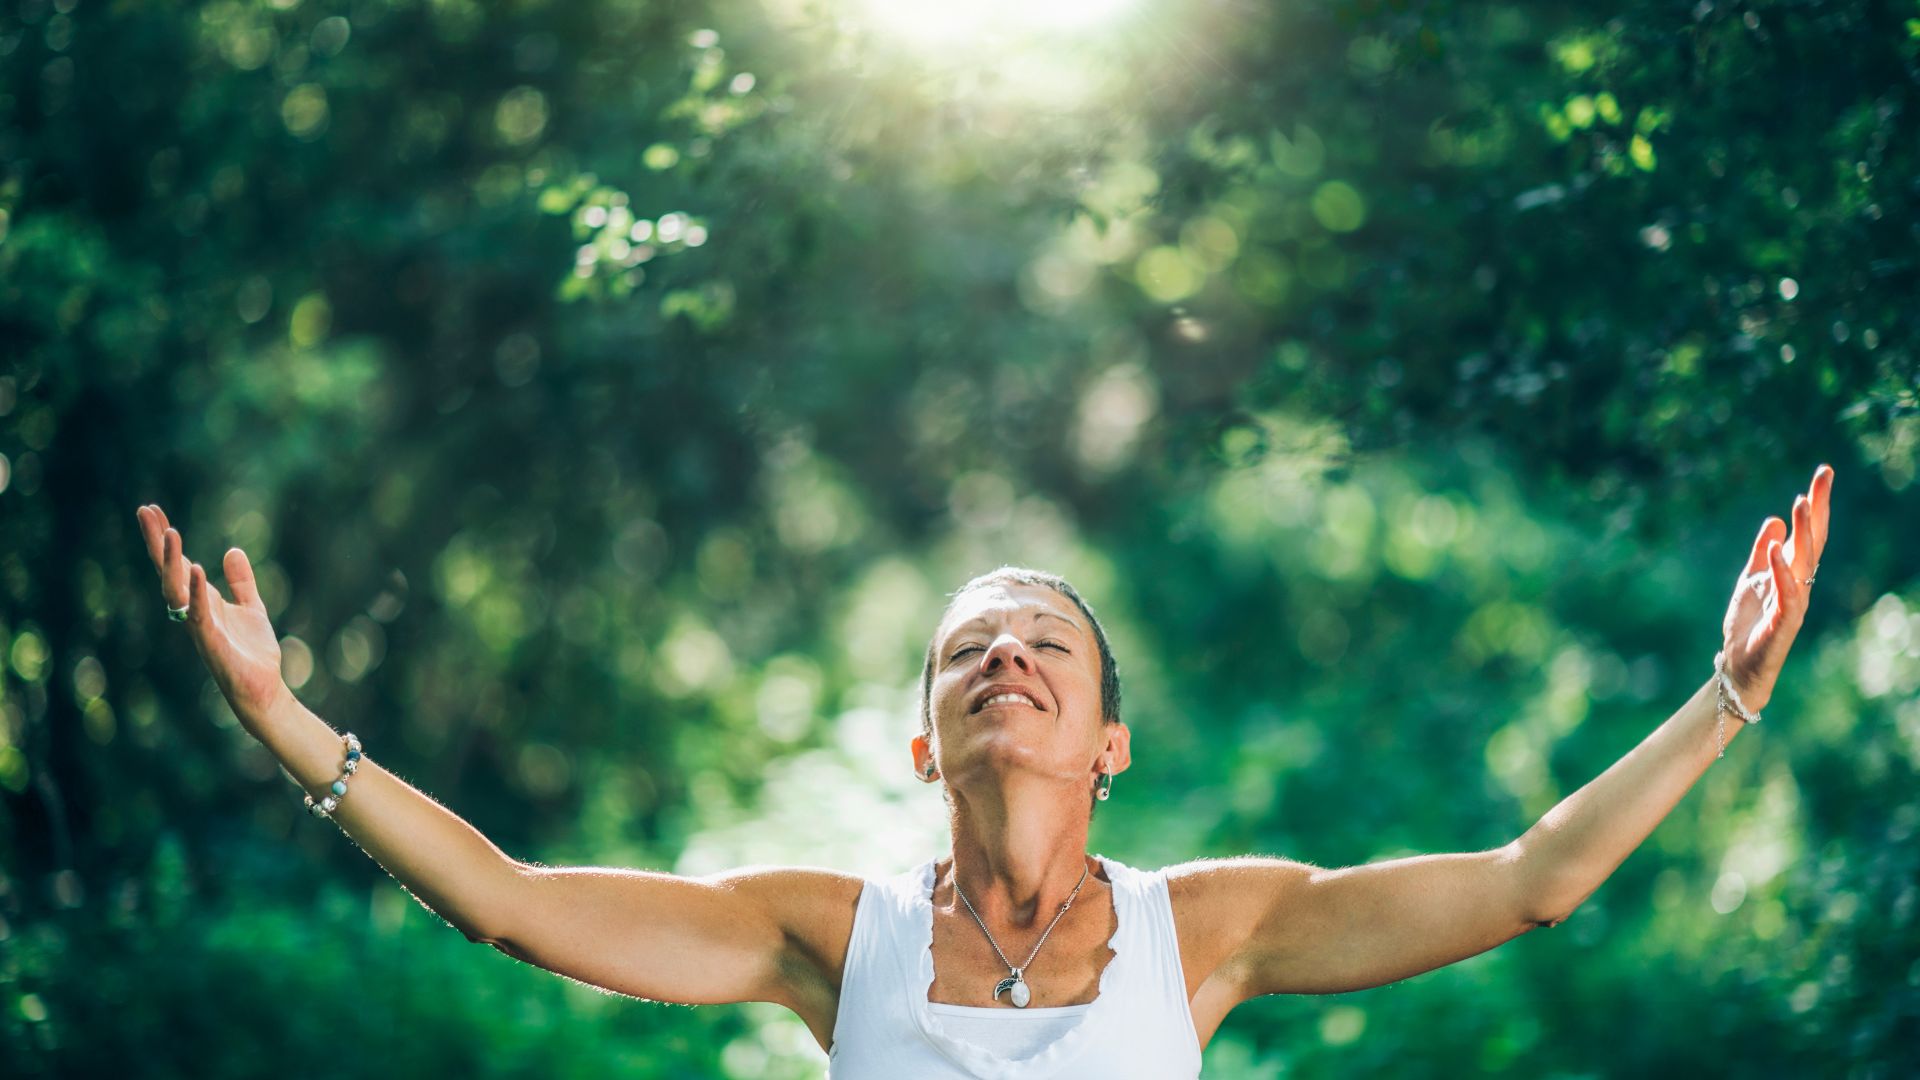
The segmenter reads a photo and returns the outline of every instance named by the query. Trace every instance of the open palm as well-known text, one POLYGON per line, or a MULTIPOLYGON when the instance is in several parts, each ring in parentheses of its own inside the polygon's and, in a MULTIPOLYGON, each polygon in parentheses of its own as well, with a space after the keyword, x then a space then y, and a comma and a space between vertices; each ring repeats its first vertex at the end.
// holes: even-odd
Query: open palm
POLYGON ((181 536, 157 505, 147 505, 136 511, 148 550, 161 582, 161 593, 170 607, 189 609, 185 624, 206 666, 241 720, 249 723, 267 713, 283 696, 290 696, 281 674, 281 649, 258 591, 252 568, 244 552, 236 547, 228 550, 223 559, 225 575, 235 599, 230 603, 208 583, 203 565, 184 560, 181 536))
POLYGON ((1757 710, 1769 699, 1788 652, 1808 609, 1812 581, 1828 536, 1829 497, 1834 470, 1823 463, 1816 471, 1808 491, 1795 497, 1791 532, 1778 516, 1765 520, 1739 579, 1723 623, 1724 647, 1729 676, 1748 707, 1757 710))

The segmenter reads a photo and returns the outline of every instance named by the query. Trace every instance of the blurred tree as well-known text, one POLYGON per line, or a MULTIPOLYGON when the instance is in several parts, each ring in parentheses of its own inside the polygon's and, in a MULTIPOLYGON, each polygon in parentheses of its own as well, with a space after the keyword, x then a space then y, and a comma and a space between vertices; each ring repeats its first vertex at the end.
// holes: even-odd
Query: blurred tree
POLYGON ((1139 865, 1257 849, 1333 864, 1502 842, 1630 747, 1701 679, 1744 542, 1820 459, 1841 470, 1837 531, 1806 638, 1768 720, 1562 930, 1380 992, 1249 1005, 1208 1048, 1208 1075, 1912 1070, 1919 1014, 1919 594, 1903 502, 1916 468, 1914 112, 1920 9, 1877 2, 1577 5, 1139 0, 1096 27, 916 31, 910 5, 727 3, 222 0, 183 7, 22 0, 0 22, 0 1053, 26 1074, 244 1075, 324 1059, 335 1070, 817 1075, 818 1049, 774 1013, 623 1004, 464 946, 300 807, 160 615, 131 511, 163 502, 204 564, 235 543, 254 558, 300 697, 521 858, 695 868, 766 858, 903 866, 939 841, 937 806, 882 775, 902 763, 919 652, 947 589, 1004 560, 1064 571, 1111 621, 1144 754, 1100 824, 1101 843, 1139 865))

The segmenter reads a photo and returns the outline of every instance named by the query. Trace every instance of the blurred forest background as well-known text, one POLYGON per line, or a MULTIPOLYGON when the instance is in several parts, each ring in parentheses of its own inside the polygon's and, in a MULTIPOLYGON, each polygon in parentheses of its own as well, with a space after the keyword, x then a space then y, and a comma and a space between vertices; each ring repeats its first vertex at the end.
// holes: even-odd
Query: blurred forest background
POLYGON ((1637 743, 1707 679, 1731 585, 1764 515, 1784 514, 1822 460, 1838 469, 1832 532, 1809 619, 1766 716, 1566 924, 1390 988, 1250 1002, 1207 1049, 1208 1077, 1766 1075, 1889 1077, 1920 1072, 1920 576, 1915 296, 1920 296, 1920 2, 1909 0, 1576 3, 1184 0, 945 4, 907 0, 10 0, 0 12, 0 1058, 8 1075, 818 1077, 825 1057, 777 1007, 674 1007, 607 996, 465 942, 323 821, 234 719, 162 605, 133 511, 159 501, 215 576, 228 545, 251 554, 300 698, 523 860, 703 871, 769 860, 892 874, 944 849, 939 795, 909 777, 919 653, 949 590, 1005 561, 1063 572, 1110 624, 1138 755, 1095 824, 1094 848, 1139 866, 1254 851, 1337 865, 1503 844, 1637 743))

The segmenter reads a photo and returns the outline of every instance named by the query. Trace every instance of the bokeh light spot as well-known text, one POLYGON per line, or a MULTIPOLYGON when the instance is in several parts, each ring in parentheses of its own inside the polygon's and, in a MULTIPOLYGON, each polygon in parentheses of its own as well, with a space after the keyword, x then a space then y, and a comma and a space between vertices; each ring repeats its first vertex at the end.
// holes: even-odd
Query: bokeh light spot
POLYGON ((288 132, 298 139, 308 142, 318 138, 325 132, 329 119, 329 106, 325 92, 318 84, 308 83, 294 87, 283 99, 281 107, 282 120, 288 132))
POLYGON ((1134 279, 1139 288, 1150 298, 1163 303, 1172 303, 1188 298, 1199 290, 1205 279, 1204 273, 1192 264, 1177 247, 1161 246, 1149 250, 1140 257, 1134 268, 1134 279))
POLYGON ((1341 233, 1354 231, 1362 226, 1367 218, 1367 208, 1364 198, 1356 188, 1346 182, 1335 180, 1321 184, 1314 192, 1310 205, 1315 218, 1329 231, 1341 233))
POLYGON ((314 658, 310 647, 299 637, 290 635, 280 640, 282 677, 290 689, 298 690, 309 682, 314 672, 314 658))
POLYGON ((544 94, 532 86, 518 86, 504 94, 495 110, 496 129, 504 141, 513 146, 523 146, 539 138, 548 124, 548 104, 544 94))
POLYGON ((289 339, 295 347, 310 348, 324 341, 331 327, 331 307, 325 296, 319 293, 311 293, 304 296, 296 303, 289 320, 289 339))

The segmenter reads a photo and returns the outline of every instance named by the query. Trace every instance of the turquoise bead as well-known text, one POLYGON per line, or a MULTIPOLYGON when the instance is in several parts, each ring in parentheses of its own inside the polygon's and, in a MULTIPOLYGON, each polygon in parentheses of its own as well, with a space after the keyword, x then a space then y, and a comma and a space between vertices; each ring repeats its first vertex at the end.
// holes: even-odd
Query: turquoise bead
POLYGON ((343 780, 336 780, 333 784, 331 789, 334 796, 344 796, 347 790, 347 783, 343 780))
POLYGON ((346 756, 348 760, 358 761, 362 756, 360 749, 349 749, 346 756))

